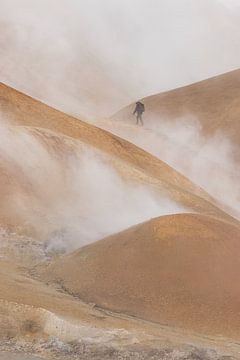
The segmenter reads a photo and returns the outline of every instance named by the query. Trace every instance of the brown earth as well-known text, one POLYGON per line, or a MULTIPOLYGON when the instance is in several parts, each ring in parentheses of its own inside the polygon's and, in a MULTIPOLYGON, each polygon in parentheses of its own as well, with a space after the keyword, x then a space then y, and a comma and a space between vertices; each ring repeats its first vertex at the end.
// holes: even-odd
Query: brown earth
MULTIPOLYGON (((31 132, 36 130, 39 137, 42 131, 42 141, 48 143, 49 139, 45 140, 46 130, 56 133, 52 137, 56 144, 54 146, 59 152, 59 144, 63 141, 62 136, 66 136, 71 140, 77 140, 102 152, 108 156, 109 160, 116 170, 129 181, 133 181, 147 185, 154 190, 162 193, 178 203, 196 212, 213 215, 222 218, 227 218, 228 216, 218 208, 219 204, 203 190, 190 181, 165 163, 134 145, 108 132, 71 117, 25 95, 3 84, 0 84, 0 112, 3 118, 12 121, 15 125, 19 125, 32 128, 31 132)), ((6 183, 6 180, 2 180, 2 184, 6 183)), ((3 176, 5 171, 1 171, 3 176)))
MULTIPOLYGON (((193 330, 206 334, 222 335, 240 339, 237 328, 238 316, 238 298, 240 294, 237 279, 240 263, 238 259, 239 223, 218 207, 218 203, 203 190, 160 160, 128 142, 103 130, 73 118, 1 84, 0 89, 1 118, 11 123, 10 128, 29 134, 40 141, 51 155, 64 166, 67 153, 81 152, 84 147, 91 148, 117 171, 125 181, 144 185, 157 193, 161 193, 198 214, 173 215, 151 220, 68 255, 48 263, 36 258, 34 263, 41 261, 39 268, 31 268, 32 262, 26 260, 24 252, 20 262, 14 258, 0 259, 0 321, 0 339, 5 337, 27 339, 32 344, 45 336, 56 336, 64 342, 82 339, 83 335, 99 342, 113 343, 108 336, 113 333, 115 344, 149 344, 153 341, 160 342, 187 343, 188 339, 194 342, 193 330), (81 299, 91 304, 84 304, 81 299)), ((29 207, 35 198, 39 196, 16 164, 1 157, 0 192, 2 199, 0 218, 2 225, 21 225, 22 219, 9 206, 17 194, 22 193, 29 197, 29 207)), ((222 341, 224 349, 229 342, 224 336, 220 341, 207 338, 205 345, 213 342, 215 347, 222 341)))
POLYGON ((161 217, 139 225, 83 248, 58 260, 42 271, 45 279, 61 283, 68 292, 77 296, 87 302, 91 302, 102 308, 108 309, 172 327, 181 328, 207 334, 220 335, 239 339, 240 289, 238 278, 240 271, 240 228, 215 219, 200 215, 188 214, 180 214, 161 217))

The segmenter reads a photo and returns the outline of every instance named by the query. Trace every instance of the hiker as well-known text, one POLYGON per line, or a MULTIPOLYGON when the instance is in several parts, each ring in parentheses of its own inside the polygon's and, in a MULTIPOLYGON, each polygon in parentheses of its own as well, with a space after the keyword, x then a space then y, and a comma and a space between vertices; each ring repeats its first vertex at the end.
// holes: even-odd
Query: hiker
POLYGON ((133 114, 134 115, 136 114, 136 124, 137 126, 140 122, 143 127, 143 122, 142 115, 145 110, 145 108, 144 104, 138 101, 137 103, 136 101, 136 106, 134 111, 133 114))

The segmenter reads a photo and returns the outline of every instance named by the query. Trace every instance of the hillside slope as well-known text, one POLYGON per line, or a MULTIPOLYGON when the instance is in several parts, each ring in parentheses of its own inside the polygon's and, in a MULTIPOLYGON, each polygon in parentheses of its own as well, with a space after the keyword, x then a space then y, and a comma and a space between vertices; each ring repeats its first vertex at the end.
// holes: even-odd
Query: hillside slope
POLYGON ((205 216, 189 214, 180 214, 157 218, 83 248, 58 260, 42 271, 45 281, 51 280, 62 285, 66 291, 88 302, 95 303, 100 307, 173 327, 177 327, 204 333, 232 337, 239 337, 239 306, 240 288, 238 277, 240 266, 239 252, 240 248, 240 228, 205 216))
MULTIPOLYGON (((191 115, 196 116, 202 127, 202 133, 206 136, 210 136, 221 130, 233 143, 236 147, 237 154, 239 157, 240 147, 240 124, 239 120, 240 116, 240 70, 237 70, 221 75, 190 85, 163 93, 158 94, 145 98, 144 101, 146 108, 146 121, 157 124, 159 118, 170 120, 177 119, 191 115)), ((116 113, 111 119, 130 121, 132 118, 132 110, 134 106, 133 104, 116 113)))
POLYGON ((0 110, 3 117, 17 125, 25 126, 33 128, 37 127, 43 129, 57 133, 82 142, 101 151, 111 158, 112 163, 117 171, 127 178, 149 186, 156 191, 163 193, 173 200, 180 204, 197 212, 209 214, 225 218, 227 215, 217 208, 218 204, 204 191, 165 163, 130 143, 105 131, 64 114, 21 93, 2 84, 0 86, 0 110), (129 171, 121 171, 126 165, 129 171))

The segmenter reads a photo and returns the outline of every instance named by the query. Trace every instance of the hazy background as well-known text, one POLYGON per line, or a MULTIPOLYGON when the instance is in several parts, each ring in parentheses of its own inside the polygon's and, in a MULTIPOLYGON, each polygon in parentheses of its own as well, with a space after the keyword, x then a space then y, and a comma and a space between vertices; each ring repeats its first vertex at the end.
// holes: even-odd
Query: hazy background
POLYGON ((108 116, 134 100, 150 94, 156 93, 180 86, 238 68, 240 64, 240 37, 239 4, 238 0, 100 0, 0 0, 0 80, 69 113, 85 118, 108 116))

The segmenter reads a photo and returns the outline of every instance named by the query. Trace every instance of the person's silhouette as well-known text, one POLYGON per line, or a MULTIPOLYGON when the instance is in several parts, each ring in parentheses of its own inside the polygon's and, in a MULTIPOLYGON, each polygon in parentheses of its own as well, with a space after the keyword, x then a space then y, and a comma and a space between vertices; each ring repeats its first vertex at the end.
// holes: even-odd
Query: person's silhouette
POLYGON ((144 104, 139 101, 137 103, 136 101, 136 106, 134 111, 133 114, 134 116, 136 113, 136 124, 137 126, 140 122, 143 127, 143 122, 142 115, 145 110, 145 108, 144 104))

